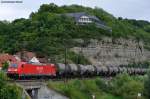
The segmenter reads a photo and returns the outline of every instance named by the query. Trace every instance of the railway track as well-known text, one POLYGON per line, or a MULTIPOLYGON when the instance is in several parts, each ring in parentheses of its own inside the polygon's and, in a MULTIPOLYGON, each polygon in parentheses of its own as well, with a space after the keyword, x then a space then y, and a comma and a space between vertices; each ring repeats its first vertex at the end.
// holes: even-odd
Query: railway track
MULTIPOLYGON (((60 78, 46 79, 37 79, 23 80, 16 80, 10 79, 12 80, 7 80, 7 82, 13 83, 11 82, 16 83, 38 83, 36 82, 41 83, 45 83, 49 81, 56 82, 65 82, 76 79, 81 80, 87 80, 91 79, 89 80, 94 79, 99 77, 106 80, 110 80, 117 75, 118 74, 111 76, 101 76, 87 77, 81 77, 67 78, 60 78)), ((132 76, 133 76, 133 75, 132 74, 132 76)))

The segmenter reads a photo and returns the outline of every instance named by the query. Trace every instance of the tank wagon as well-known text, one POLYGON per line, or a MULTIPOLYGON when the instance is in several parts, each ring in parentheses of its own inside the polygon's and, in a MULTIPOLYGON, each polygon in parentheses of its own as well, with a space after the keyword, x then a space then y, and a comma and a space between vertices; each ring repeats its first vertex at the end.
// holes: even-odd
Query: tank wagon
POLYGON ((114 76, 120 73, 126 72, 131 75, 137 75, 135 74, 144 75, 147 71, 147 69, 145 68, 139 68, 127 67, 109 66, 97 66, 91 65, 73 64, 65 64, 61 63, 51 64, 39 64, 23 62, 20 62, 16 63, 11 63, 8 69, 7 73, 9 77, 19 77, 17 78, 28 77, 30 78, 35 77, 39 78, 42 77, 46 77, 50 78, 54 77, 57 78, 72 77, 70 78, 77 77, 84 77, 101 76, 114 76))

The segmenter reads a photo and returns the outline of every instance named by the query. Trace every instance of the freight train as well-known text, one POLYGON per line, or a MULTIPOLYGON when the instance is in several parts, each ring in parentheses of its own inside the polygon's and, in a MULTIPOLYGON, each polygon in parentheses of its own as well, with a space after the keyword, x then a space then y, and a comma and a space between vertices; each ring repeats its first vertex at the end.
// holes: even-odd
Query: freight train
POLYGON ((102 76, 113 76, 120 73, 126 72, 131 75, 139 74, 140 75, 144 75, 147 71, 147 69, 145 68, 139 68, 127 67, 109 66, 97 66, 91 65, 73 64, 64 64, 60 63, 52 64, 45 64, 22 62, 13 62, 12 64, 11 62, 7 72, 7 75, 12 78, 19 79, 40 78, 55 78, 72 77, 85 77, 102 76))

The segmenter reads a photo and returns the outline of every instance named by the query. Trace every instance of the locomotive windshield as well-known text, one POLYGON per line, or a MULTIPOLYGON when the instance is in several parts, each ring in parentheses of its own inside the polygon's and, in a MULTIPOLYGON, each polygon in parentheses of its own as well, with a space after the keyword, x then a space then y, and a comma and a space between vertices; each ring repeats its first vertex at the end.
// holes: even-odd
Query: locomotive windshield
POLYGON ((18 65, 14 63, 12 63, 11 66, 12 67, 16 68, 18 65))

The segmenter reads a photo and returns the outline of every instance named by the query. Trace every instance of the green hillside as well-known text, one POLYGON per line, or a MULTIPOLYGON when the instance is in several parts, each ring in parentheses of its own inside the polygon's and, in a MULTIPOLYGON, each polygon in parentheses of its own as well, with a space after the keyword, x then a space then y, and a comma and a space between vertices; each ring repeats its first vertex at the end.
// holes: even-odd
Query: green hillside
MULTIPOLYGON (((145 43, 146 48, 149 48, 150 34, 150 23, 146 21, 140 21, 118 18, 116 18, 112 15, 104 11, 103 9, 99 8, 94 8, 94 9, 77 5, 65 6, 58 6, 54 4, 44 4, 37 10, 39 11, 31 13, 28 19, 22 19, 24 18, 14 20, 13 22, 4 21, 0 21, 0 52, 16 53, 18 51, 25 49, 29 51, 33 51, 37 53, 42 56, 53 57, 58 61, 65 61, 62 59, 64 56, 65 48, 70 48, 74 46, 82 46, 79 43, 74 41, 74 39, 79 39, 79 38, 83 39, 87 41, 92 38, 95 39, 100 39, 104 36, 113 37, 113 39, 121 37, 126 38, 132 38, 138 40, 143 40, 145 43), (80 25, 76 25, 73 19, 73 18, 59 15, 62 14, 67 13, 71 13, 73 12, 85 12, 91 15, 93 15, 97 17, 104 22, 107 26, 111 27, 112 31, 112 34, 110 31, 99 28, 96 27, 95 24, 91 24, 82 26, 80 25)), ((84 57, 81 55, 77 55, 74 53, 69 51, 68 50, 67 55, 68 60, 77 63, 77 57, 84 57)), ((82 59, 84 60, 79 63, 87 63, 87 59, 82 59)))

